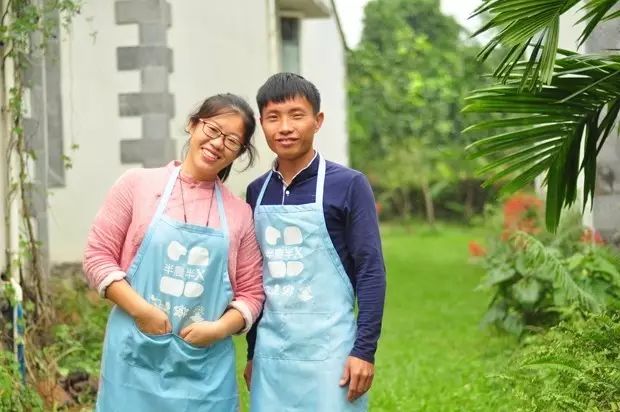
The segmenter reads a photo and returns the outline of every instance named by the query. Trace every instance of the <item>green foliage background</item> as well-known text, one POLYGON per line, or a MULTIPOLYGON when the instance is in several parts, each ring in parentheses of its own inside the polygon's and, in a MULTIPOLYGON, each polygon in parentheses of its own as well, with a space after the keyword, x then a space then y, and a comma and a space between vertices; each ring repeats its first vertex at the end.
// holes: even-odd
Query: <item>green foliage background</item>
MULTIPOLYGON (((392 213, 406 218, 413 210, 411 203, 416 193, 421 191, 426 198, 427 218, 429 213, 429 200, 435 199, 444 191, 475 178, 473 169, 484 161, 473 162, 464 158, 464 147, 470 143, 470 135, 461 134, 466 122, 461 112, 467 93, 489 83, 483 76, 491 71, 492 61, 482 64, 476 61, 479 46, 453 18, 442 14, 438 0, 379 0, 368 3, 365 10, 365 24, 360 45, 348 54, 348 81, 350 150, 352 165, 368 174, 375 189, 388 206, 394 206, 392 213)), ((456 194, 444 201, 443 207, 448 208, 464 201, 456 194)), ((471 217, 473 205, 466 203, 464 212, 466 220, 471 217)), ((468 121, 476 121, 475 114, 468 121)))

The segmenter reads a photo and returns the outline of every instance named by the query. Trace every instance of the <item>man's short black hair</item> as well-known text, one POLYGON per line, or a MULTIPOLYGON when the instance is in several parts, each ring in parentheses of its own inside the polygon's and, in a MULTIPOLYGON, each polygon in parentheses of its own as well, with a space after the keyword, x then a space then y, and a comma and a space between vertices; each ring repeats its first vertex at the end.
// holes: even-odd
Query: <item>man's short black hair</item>
POLYGON ((315 114, 320 113, 320 94, 316 86, 301 76, 293 73, 285 72, 275 74, 268 78, 266 82, 259 88, 257 95, 257 103, 261 116, 264 107, 271 102, 280 103, 298 97, 306 98, 311 104, 315 114))

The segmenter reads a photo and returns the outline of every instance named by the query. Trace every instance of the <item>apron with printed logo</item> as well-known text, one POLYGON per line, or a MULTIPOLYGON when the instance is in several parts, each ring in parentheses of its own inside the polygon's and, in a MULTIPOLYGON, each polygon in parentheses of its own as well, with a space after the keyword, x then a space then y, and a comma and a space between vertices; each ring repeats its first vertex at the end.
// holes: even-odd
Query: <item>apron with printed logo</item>
POLYGON ((367 395, 363 396, 351 403, 347 399, 348 388, 338 386, 356 335, 356 322, 354 312, 354 294, 351 283, 328 234, 323 211, 323 192, 325 177, 325 160, 320 157, 315 203, 302 205, 260 205, 272 173, 267 177, 258 197, 255 209, 255 223, 257 236, 264 258, 263 276, 266 300, 261 321, 258 326, 251 384, 251 412, 278 412, 283 411, 316 412, 365 411, 367 407, 367 395))
POLYGON ((117 306, 112 309, 108 322, 104 344, 100 387, 97 402, 97 411, 166 412, 230 412, 238 410, 238 399, 235 372, 235 356, 233 343, 230 337, 203 348, 191 345, 178 336, 180 330, 191 323, 203 321, 215 321, 221 317, 234 296, 227 271, 229 237, 221 192, 218 182, 214 182, 221 230, 189 224, 171 219, 164 212, 180 171, 177 166, 170 177, 155 214, 127 274, 127 279, 133 289, 150 303, 163 310, 168 316, 172 326, 172 332, 164 335, 151 335, 142 332, 128 314, 117 306))

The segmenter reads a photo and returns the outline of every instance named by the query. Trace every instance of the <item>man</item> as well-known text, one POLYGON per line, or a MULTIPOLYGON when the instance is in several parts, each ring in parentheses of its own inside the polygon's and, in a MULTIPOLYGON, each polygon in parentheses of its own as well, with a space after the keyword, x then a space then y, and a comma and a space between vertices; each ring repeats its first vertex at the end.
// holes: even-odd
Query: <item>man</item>
POLYGON ((250 184, 247 191, 247 199, 254 210, 256 232, 264 258, 264 282, 266 301, 261 319, 248 335, 248 363, 244 375, 251 392, 251 410, 255 412, 292 410, 313 412, 367 411, 367 393, 374 376, 374 357, 381 328, 385 291, 385 274, 374 199, 370 186, 362 173, 325 160, 313 149, 314 137, 323 123, 324 115, 320 110, 320 94, 314 85, 302 77, 291 73, 279 73, 269 78, 257 93, 260 121, 269 147, 277 156, 273 169, 250 184), (358 306, 357 321, 354 311, 356 297, 358 306))

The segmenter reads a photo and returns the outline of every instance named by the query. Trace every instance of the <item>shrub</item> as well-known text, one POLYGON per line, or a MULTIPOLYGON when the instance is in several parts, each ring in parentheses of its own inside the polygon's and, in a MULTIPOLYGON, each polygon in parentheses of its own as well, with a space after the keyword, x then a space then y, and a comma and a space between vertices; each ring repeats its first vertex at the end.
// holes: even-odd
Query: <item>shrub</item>
POLYGON ((12 352, 0 350, 0 411, 12 411, 16 412, 29 411, 43 411, 43 405, 41 400, 37 393, 27 386, 22 384, 22 380, 12 352))
POLYGON ((617 253, 601 245, 586 232, 585 237, 580 215, 576 213, 566 213, 557 234, 551 234, 540 229, 541 220, 537 217, 543 205, 530 196, 519 195, 512 200, 508 200, 503 209, 501 234, 490 239, 486 254, 479 260, 487 271, 478 288, 492 291, 492 299, 482 321, 482 325, 491 325, 520 337, 526 330, 541 330, 556 324, 561 320, 589 313, 597 313, 603 308, 618 305, 620 294, 620 260, 617 253))
POLYGON ((49 407, 80 405, 87 405, 92 403, 96 394, 102 347, 109 307, 108 303, 97 296, 96 292, 88 289, 82 277, 65 273, 63 277, 54 278, 50 285, 53 289, 54 301, 54 312, 53 327, 47 330, 39 331, 39 345, 30 344, 27 353, 29 363, 37 373, 33 378, 37 380, 37 388, 49 407))
POLYGON ((528 411, 565 411, 569 410, 590 411, 599 411, 620 410, 620 335, 620 316, 617 312, 613 314, 603 313, 572 322, 563 322, 543 334, 531 336, 526 339, 523 346, 513 357, 512 367, 503 375, 495 377, 504 381, 504 386, 511 387, 513 397, 529 405, 528 411))

